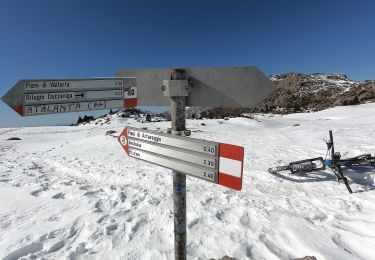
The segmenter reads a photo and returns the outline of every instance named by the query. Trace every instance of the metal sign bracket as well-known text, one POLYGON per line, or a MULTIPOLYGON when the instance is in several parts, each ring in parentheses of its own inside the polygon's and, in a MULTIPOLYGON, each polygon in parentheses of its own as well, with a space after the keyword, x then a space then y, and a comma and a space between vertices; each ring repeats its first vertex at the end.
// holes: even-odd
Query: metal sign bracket
POLYGON ((188 96, 191 91, 191 85, 190 85, 188 80, 163 80, 163 85, 161 86, 161 90, 163 91, 165 96, 170 97, 184 97, 188 96))
POLYGON ((190 136, 191 134, 191 130, 186 130, 188 129, 181 131, 177 131, 173 130, 170 128, 168 128, 167 131, 168 134, 176 135, 181 136, 190 136))

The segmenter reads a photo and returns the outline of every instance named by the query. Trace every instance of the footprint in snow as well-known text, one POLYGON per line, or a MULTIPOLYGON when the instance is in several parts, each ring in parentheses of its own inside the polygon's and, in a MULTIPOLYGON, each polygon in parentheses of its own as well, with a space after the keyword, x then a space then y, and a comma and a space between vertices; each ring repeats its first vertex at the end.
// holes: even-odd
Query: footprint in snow
POLYGON ((120 192, 119 196, 120 200, 122 203, 125 202, 125 201, 127 197, 124 192, 120 192))
POLYGON ((118 202, 113 200, 105 200, 101 199, 95 203, 94 208, 95 208, 94 212, 106 212, 110 210, 111 209, 115 208, 117 206, 118 202))
POLYGON ((48 249, 48 253, 53 253, 58 251, 64 247, 65 246, 65 242, 63 241, 58 241, 58 242, 51 246, 49 250, 48 249))
POLYGON ((97 222, 99 224, 101 224, 106 221, 109 217, 109 215, 105 215, 100 218, 99 219, 97 222))
POLYGON ((97 191, 88 191, 86 192, 82 195, 90 197, 94 196, 99 192, 97 191))
POLYGON ((199 202, 201 203, 201 205, 205 206, 206 205, 210 205, 213 201, 213 199, 211 198, 209 198, 204 201, 199 202))
POLYGON ((71 180, 69 181, 64 182, 60 183, 66 186, 70 186, 75 182, 71 180))
POLYGON ((220 210, 215 214, 217 215, 215 215, 217 219, 222 221, 224 219, 224 215, 225 213, 221 210, 220 210))
POLYGON ((190 229, 197 224, 198 224, 199 220, 200 219, 196 218, 188 224, 188 229, 190 229))
POLYGON ((30 255, 42 250, 43 248, 43 243, 39 242, 33 242, 33 243, 26 245, 11 252, 6 256, 2 259, 5 260, 11 260, 18 259, 25 256, 30 255))
POLYGON ((63 192, 59 192, 61 193, 58 193, 52 196, 52 199, 65 199, 65 194, 63 192))
POLYGON ((51 221, 56 221, 60 220, 60 217, 56 215, 52 215, 54 216, 51 216, 46 220, 51 221))
POLYGON ((106 228, 106 234, 109 235, 113 235, 115 230, 119 229, 118 228, 118 226, 115 222, 114 224, 108 225, 106 228))
POLYGON ((129 235, 129 241, 131 241, 139 230, 140 230, 140 228, 144 226, 147 222, 147 220, 145 219, 140 219, 140 220, 136 222, 136 224, 132 227, 131 232, 129 235))
POLYGON ((91 187, 87 185, 83 185, 85 186, 80 186, 79 189, 82 190, 87 190, 91 187))
MULTIPOLYGON (((32 259, 37 258, 37 254, 38 255, 45 252, 43 249, 45 248, 45 242, 51 239, 55 239, 57 236, 63 232, 62 228, 61 230, 56 230, 46 234, 42 235, 38 240, 31 243, 23 246, 11 252, 2 259, 5 260, 10 260, 22 258, 28 256, 28 258, 32 259)), ((57 252, 65 246, 65 242, 61 240, 62 241, 58 241, 51 246, 47 251, 49 253, 57 252)))
POLYGON ((36 190, 35 190, 30 193, 32 196, 39 197, 41 193, 49 189, 47 187, 43 187, 43 188, 36 190))
POLYGON ((148 200, 148 203, 152 205, 158 206, 161 202, 162 201, 157 198, 150 198, 152 199, 148 200))
MULTIPOLYGON (((80 243, 76 249, 76 253, 79 254, 83 254, 89 251, 86 247, 86 245, 83 241, 82 243, 80 243)), ((73 257, 72 259, 74 259, 73 257)))

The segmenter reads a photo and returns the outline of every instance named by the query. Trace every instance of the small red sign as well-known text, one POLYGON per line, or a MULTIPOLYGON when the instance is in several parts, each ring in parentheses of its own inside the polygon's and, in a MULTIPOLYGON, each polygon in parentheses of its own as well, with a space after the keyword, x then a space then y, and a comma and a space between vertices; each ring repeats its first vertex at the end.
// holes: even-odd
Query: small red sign
POLYGON ((241 190, 242 188, 243 165, 244 153, 244 147, 229 144, 219 143, 219 165, 218 184, 237 190, 241 190))

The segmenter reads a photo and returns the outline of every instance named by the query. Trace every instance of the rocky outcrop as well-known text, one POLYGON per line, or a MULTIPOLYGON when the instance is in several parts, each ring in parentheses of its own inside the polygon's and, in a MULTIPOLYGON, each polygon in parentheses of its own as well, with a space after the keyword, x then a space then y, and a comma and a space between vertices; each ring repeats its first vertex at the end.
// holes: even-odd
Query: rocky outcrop
POLYGON ((375 100, 375 81, 364 81, 366 82, 356 84, 351 87, 348 91, 336 96, 334 102, 334 106, 344 105, 353 105, 360 104, 368 102, 374 102, 375 100))
POLYGON ((277 89, 266 99, 250 111, 255 112, 265 112, 288 113, 310 111, 317 111, 336 106, 341 106, 359 104, 367 102, 373 102, 375 99, 375 81, 356 82, 349 80, 346 75, 334 73, 330 74, 315 73, 313 74, 301 74, 287 73, 289 74, 273 75, 269 78, 277 85, 277 89))
POLYGON ((336 106, 342 106, 360 104, 367 102, 375 102, 375 81, 355 82, 351 80, 344 74, 334 73, 327 74, 323 73, 303 74, 299 73, 287 73, 283 74, 270 75, 270 79, 274 82, 277 87, 269 96, 255 107, 251 108, 234 109, 218 108, 205 109, 199 112, 195 111, 195 117, 215 118, 232 117, 238 116, 244 113, 253 113, 257 112, 266 113, 280 113, 285 114, 290 113, 316 111, 322 110, 336 106))

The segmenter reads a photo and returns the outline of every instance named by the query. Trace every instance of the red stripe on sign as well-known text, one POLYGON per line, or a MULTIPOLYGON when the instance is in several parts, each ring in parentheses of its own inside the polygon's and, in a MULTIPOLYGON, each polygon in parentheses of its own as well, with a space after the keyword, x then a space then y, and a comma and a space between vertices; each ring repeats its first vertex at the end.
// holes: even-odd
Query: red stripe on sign
POLYGON ((24 106, 22 105, 18 107, 14 110, 19 114, 19 115, 24 116, 24 106))
POLYGON ((244 152, 244 148, 243 147, 229 144, 220 143, 219 146, 219 157, 224 157, 230 159, 241 161, 243 161, 244 152))
POLYGON ((120 144, 123 148, 127 154, 129 154, 128 143, 128 141, 127 128, 124 128, 120 135, 117 137, 119 138, 117 138, 120 144))
POLYGON ((218 184, 237 190, 242 190, 243 165, 244 153, 244 148, 240 146, 233 145, 220 143, 219 146, 219 169, 218 184))
POLYGON ((126 108, 137 107, 137 98, 132 98, 128 99, 124 99, 124 107, 126 108))
POLYGON ((219 172, 219 185, 225 186, 236 190, 241 190, 242 188, 242 175, 241 178, 234 177, 223 173, 219 172))

